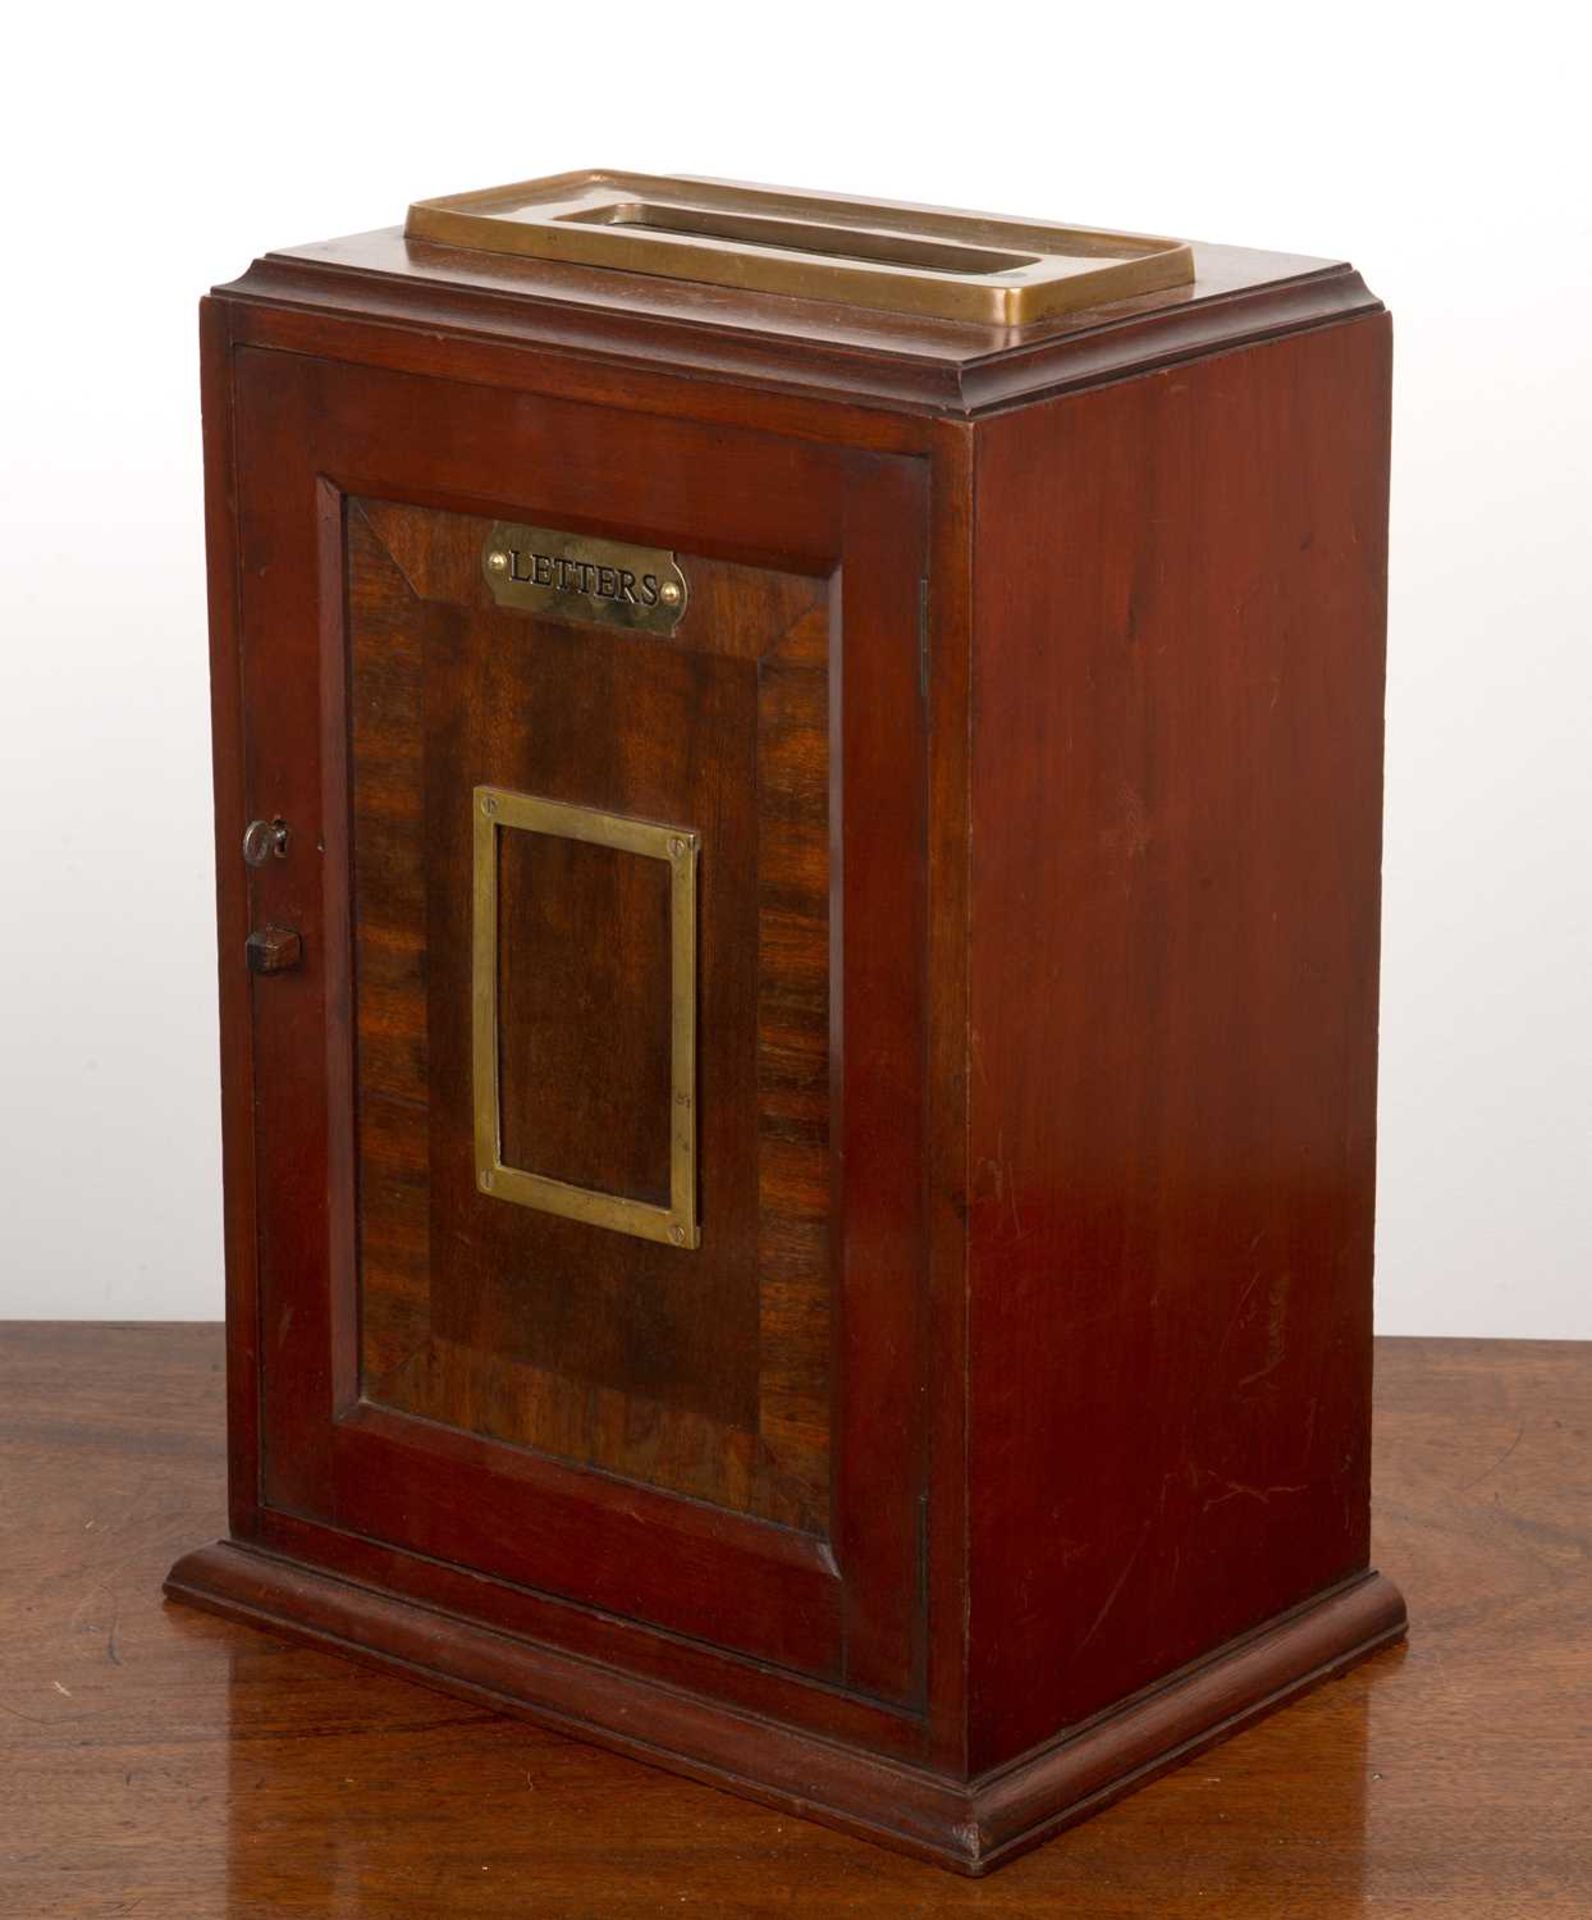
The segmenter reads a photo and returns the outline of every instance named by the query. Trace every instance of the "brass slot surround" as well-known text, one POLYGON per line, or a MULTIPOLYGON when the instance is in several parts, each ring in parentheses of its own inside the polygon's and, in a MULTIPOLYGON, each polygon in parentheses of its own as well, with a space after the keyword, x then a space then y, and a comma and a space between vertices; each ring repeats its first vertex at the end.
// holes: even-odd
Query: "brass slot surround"
POLYGON ((1178 240, 747 185, 596 170, 417 202, 409 207, 405 237, 446 246, 517 255, 915 315, 1019 327, 1071 312, 1193 282, 1193 249, 1178 240))
POLYGON ((473 902, 472 1051, 475 1160, 478 1190, 491 1197, 687 1250, 701 1244, 697 1200, 696 1134, 697 870, 700 842, 694 830, 619 816, 487 785, 473 791, 473 902), (558 1180, 503 1163, 501 1152, 500 1041, 498 1014, 498 833, 509 829, 592 843, 664 862, 670 871, 670 1201, 667 1207, 558 1180))

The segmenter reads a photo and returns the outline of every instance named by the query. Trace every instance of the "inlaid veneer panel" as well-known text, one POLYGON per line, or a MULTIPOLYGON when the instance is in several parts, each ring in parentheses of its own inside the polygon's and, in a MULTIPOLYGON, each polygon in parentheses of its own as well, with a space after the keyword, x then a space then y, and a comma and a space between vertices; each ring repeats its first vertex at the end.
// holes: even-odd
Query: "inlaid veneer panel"
MULTIPOLYGON (((828 583, 691 557, 691 609, 673 637, 572 626, 497 608, 483 583, 479 558, 490 522, 385 502, 350 503, 345 536, 351 677, 362 1381, 373 1402, 813 1531, 825 1530, 830 1436, 828 583), (567 805, 680 824, 701 834, 699 1141, 703 1245, 684 1250, 510 1204, 478 1190, 470 1160, 471 791, 483 781, 567 805)), ((662 1203, 668 1196, 669 1038, 667 877, 655 861, 546 834, 502 832, 498 862, 501 1137, 504 1162, 588 1188, 662 1203)))

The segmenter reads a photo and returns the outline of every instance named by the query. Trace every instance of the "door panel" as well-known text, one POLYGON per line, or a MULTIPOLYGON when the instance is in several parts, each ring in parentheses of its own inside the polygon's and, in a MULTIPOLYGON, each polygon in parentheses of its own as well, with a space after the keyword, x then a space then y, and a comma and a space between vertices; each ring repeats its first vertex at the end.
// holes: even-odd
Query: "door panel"
POLYGON ((350 637, 362 1393, 368 1400, 823 1535, 827 1533, 831 1351, 829 1243, 827 589, 825 580, 689 560, 693 609, 673 639, 498 610, 479 564, 493 521, 363 500, 348 505, 346 557, 350 637), (496 838, 495 1013, 502 1162, 585 1196, 619 1195, 656 1217, 668 1207, 671 1157, 671 911, 667 861, 579 839, 502 824, 516 796, 633 822, 696 843, 696 1099, 679 1121, 694 1152, 701 1244, 683 1247, 540 1209, 478 1184, 472 1117, 482 1077, 472 1066, 474 844, 482 826, 496 838), (473 797, 484 785, 504 793, 497 821, 473 797))
POLYGON ((294 854, 251 875, 253 921, 302 931, 305 966, 255 983, 264 1500, 268 1507, 902 1701, 921 1695, 923 903, 924 747, 917 628, 926 500, 922 464, 246 349, 236 359, 249 807, 291 821, 294 854), (497 519, 674 550, 691 588, 674 632, 630 630, 497 605, 482 555, 497 519))

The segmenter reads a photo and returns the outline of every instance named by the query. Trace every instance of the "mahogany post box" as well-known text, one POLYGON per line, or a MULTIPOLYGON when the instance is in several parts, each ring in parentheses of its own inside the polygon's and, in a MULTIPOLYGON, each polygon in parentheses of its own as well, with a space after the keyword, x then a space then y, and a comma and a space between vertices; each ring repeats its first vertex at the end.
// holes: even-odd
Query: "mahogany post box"
POLYGON ((413 207, 407 227, 267 256, 203 304, 227 1193, 231 1538, 181 1560, 168 1590, 966 1870, 985 1870, 1399 1635, 1402 1602, 1368 1563, 1368 1450, 1390 326, 1383 308, 1343 264, 708 182, 591 172, 413 207))

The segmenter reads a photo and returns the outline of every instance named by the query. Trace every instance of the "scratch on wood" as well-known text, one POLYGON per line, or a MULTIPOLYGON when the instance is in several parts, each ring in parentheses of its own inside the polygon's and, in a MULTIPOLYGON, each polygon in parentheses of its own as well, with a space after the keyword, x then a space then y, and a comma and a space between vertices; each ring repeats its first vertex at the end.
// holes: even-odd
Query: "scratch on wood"
POLYGON ((1459 1488, 1459 1492, 1466 1492, 1478 1485, 1505 1464, 1519 1445, 1523 1437, 1525 1424, 1523 1419, 1514 1437, 1508 1445, 1482 1472, 1459 1488))

